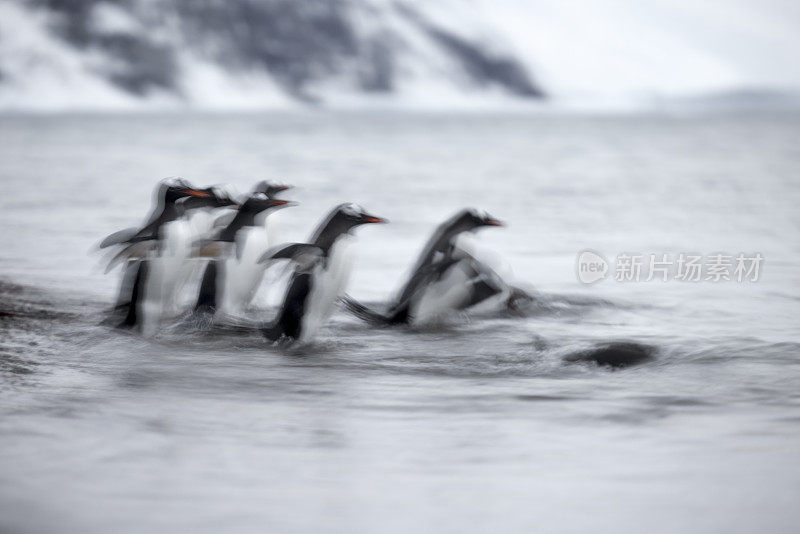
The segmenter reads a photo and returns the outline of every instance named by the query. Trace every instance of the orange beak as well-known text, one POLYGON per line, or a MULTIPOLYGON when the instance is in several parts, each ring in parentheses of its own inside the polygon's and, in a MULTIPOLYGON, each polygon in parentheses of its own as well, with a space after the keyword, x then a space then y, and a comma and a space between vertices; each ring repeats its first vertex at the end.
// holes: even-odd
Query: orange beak
POLYGON ((207 192, 198 190, 191 189, 187 189, 183 192, 191 196, 207 198, 213 196, 212 194, 207 192))
POLYGON ((485 225, 492 226, 496 226, 500 227, 505 226, 502 222, 495 219, 488 219, 485 221, 485 225))
POLYGON ((366 223, 386 223, 389 222, 385 219, 379 217, 371 216, 364 216, 362 220, 366 223))

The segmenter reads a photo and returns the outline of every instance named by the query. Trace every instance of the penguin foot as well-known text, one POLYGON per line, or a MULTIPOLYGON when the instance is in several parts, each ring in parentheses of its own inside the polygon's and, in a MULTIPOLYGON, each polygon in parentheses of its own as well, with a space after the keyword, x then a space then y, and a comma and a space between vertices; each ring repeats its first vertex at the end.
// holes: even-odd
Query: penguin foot
POLYGON ((276 321, 275 322, 266 324, 262 329, 262 332, 267 339, 275 343, 285 337, 283 329, 281 325, 276 321))

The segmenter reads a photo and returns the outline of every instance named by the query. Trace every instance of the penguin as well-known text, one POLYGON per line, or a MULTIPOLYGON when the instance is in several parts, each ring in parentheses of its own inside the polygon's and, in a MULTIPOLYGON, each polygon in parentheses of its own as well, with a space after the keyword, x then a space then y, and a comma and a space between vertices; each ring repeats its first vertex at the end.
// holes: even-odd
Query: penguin
MULTIPOLYGON (((250 195, 263 194, 268 198, 278 198, 279 194, 292 188, 292 185, 282 184, 266 180, 262 180, 256 184, 250 195)), ((236 214, 234 212, 230 214, 225 214, 217 218, 214 223, 214 227, 224 227, 230 224, 236 214)), ((268 230, 270 229, 268 225, 268 230)))
POLYGON ((267 218, 279 208, 297 205, 291 201, 272 198, 262 192, 251 195, 240 207, 235 216, 228 225, 220 231, 218 236, 203 248, 211 248, 212 253, 219 254, 219 245, 227 245, 223 257, 210 260, 205 269, 195 309, 196 312, 220 313, 230 316, 240 314, 250 303, 261 282, 266 265, 258 261, 269 248, 266 223, 267 218))
POLYGON ((141 264, 140 259, 146 255, 152 245, 152 241, 159 239, 163 225, 181 216, 181 211, 177 205, 178 202, 192 196, 203 198, 209 195, 183 179, 168 179, 160 182, 155 189, 153 194, 154 206, 142 227, 125 229, 111 234, 102 240, 97 248, 103 249, 113 246, 122 246, 123 248, 112 256, 106 268, 106 273, 113 269, 118 263, 125 261, 126 264, 115 307, 109 322, 113 322, 120 314, 123 318, 119 326, 131 326, 137 323, 137 309, 129 307, 133 298, 139 289, 146 272, 140 272, 141 264))
POLYGON ((236 205, 227 195, 219 195, 214 189, 200 189, 180 180, 173 182, 164 182, 157 188, 157 204, 150 217, 141 230, 129 229, 114 233, 101 242, 101 249, 115 244, 124 246, 109 262, 106 273, 119 263, 126 261, 127 265, 117 302, 116 313, 125 315, 118 327, 139 327, 143 333, 149 334, 154 332, 165 312, 169 311, 173 301, 181 266, 188 254, 192 231, 187 215, 197 209, 236 205))
POLYGON ((98 248, 103 249, 115 245, 127 245, 160 238, 159 232, 163 225, 180 217, 183 213, 178 204, 181 200, 191 197, 205 198, 212 197, 213 193, 198 188, 183 179, 171 179, 160 182, 154 192, 154 207, 142 228, 128 228, 111 234, 101 241, 98 248))
POLYGON ((291 189, 292 185, 281 184, 266 180, 257 183, 253 190, 252 194, 263 193, 269 198, 274 198, 280 193, 291 189))
POLYGON ((342 298, 346 310, 365 321, 377 325, 420 324, 430 321, 448 312, 463 310, 484 302, 493 297, 507 295, 510 300, 513 291, 491 267, 475 258, 459 242, 464 233, 471 233, 486 227, 502 227, 503 223, 486 213, 471 208, 461 210, 439 225, 421 252, 407 281, 384 313, 370 309, 349 296, 342 298))
POLYGON ((193 244, 199 240, 210 237, 212 233, 217 210, 221 208, 234 208, 233 214, 240 205, 224 190, 217 187, 212 187, 205 190, 212 193, 213 199, 192 198, 179 201, 184 217, 179 221, 184 225, 185 237, 173 248, 175 267, 169 271, 169 276, 165 281, 165 287, 167 291, 165 298, 166 311, 171 315, 175 316, 181 313, 184 304, 181 300, 190 281, 199 279, 202 263, 195 258, 193 244))
POLYGON ((213 188, 203 190, 211 193, 211 197, 198 197, 180 201, 182 216, 165 224, 162 228, 161 237, 148 256, 148 278, 145 286, 143 306, 147 307, 146 316, 148 321, 142 324, 142 334, 153 335, 164 319, 178 316, 182 311, 180 299, 183 289, 199 264, 195 256, 194 244, 201 235, 205 236, 206 228, 214 221, 207 211, 223 207, 230 208, 238 205, 226 195, 219 196, 213 188), (195 219, 199 215, 200 223, 195 219))
POLYGON ((349 277, 352 258, 350 254, 353 229, 363 224, 386 223, 385 219, 369 214, 356 204, 341 204, 333 209, 313 233, 309 243, 298 243, 281 246, 268 252, 261 258, 262 262, 288 258, 295 263, 295 268, 276 318, 262 329, 265 337, 271 341, 286 340, 304 343, 312 339, 319 329, 329 318, 338 299, 343 296, 349 277))
MULTIPOLYGON (((267 246, 265 250, 279 244, 278 235, 283 222, 283 214, 279 211, 276 213, 272 213, 265 221, 266 226, 267 246)), ((278 198, 278 195, 292 188, 291 185, 279 183, 264 180, 255 185, 253 193, 263 193, 269 198, 278 198)))

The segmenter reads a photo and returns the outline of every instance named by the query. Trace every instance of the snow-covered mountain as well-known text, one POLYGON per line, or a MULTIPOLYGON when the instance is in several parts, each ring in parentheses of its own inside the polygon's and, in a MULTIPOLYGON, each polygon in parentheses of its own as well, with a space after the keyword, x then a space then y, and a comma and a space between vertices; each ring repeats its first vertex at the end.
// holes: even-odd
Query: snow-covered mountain
POLYGON ((219 107, 266 107, 308 103, 355 103, 400 95, 411 100, 466 99, 493 94, 538 99, 543 93, 529 69, 519 62, 504 42, 468 3, 439 1, 418 3, 378 0, 142 0, 77 1, 33 0, 3 3, 0 12, 0 104, 4 107, 136 107, 142 103, 170 105, 175 103, 219 107))
POLYGON ((760 9, 754 0, 731 0, 716 10, 688 0, 634 2, 550 0, 3 0, 0 4, 0 109, 25 109, 280 108, 311 105, 358 107, 373 105, 446 107, 515 101, 541 101, 544 97, 621 99, 678 96, 743 88, 795 88, 800 86, 800 70, 793 56, 800 43, 796 13, 791 3, 773 0, 770 9, 760 9))

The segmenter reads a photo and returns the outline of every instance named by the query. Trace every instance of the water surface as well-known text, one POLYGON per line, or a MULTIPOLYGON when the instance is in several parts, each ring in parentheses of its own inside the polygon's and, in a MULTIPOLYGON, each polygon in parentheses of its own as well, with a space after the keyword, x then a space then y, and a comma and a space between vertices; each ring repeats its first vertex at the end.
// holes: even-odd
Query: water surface
POLYGON ((463 115, 304 113, 298 114, 159 116, 5 116, 0 119, 0 273, 3 279, 0 338, 0 524, 8 530, 86 532, 171 530, 305 532, 619 531, 790 531, 800 519, 800 393, 800 276, 796 267, 800 258, 800 116, 769 114, 674 116, 463 115), (508 228, 483 230, 479 240, 511 263, 517 279, 535 286, 538 299, 523 318, 504 314, 455 318, 423 330, 372 329, 339 312, 312 346, 286 351, 270 347, 258 333, 234 335, 170 332, 149 341, 99 326, 119 281, 103 274, 91 249, 104 235, 142 220, 155 180, 175 174, 202 184, 226 182, 245 192, 257 179, 276 178, 300 186, 291 196, 302 204, 280 214, 281 234, 287 240, 302 240, 331 205, 352 200, 393 222, 361 229, 351 294, 373 303, 389 298, 434 226, 461 206, 478 206, 509 222, 508 228), (612 259, 619 253, 760 253, 766 258, 757 283, 601 282, 588 287, 575 280, 575 256, 588 247, 612 259), (655 360, 620 370, 563 360, 576 351, 621 339, 656 347, 655 360))

